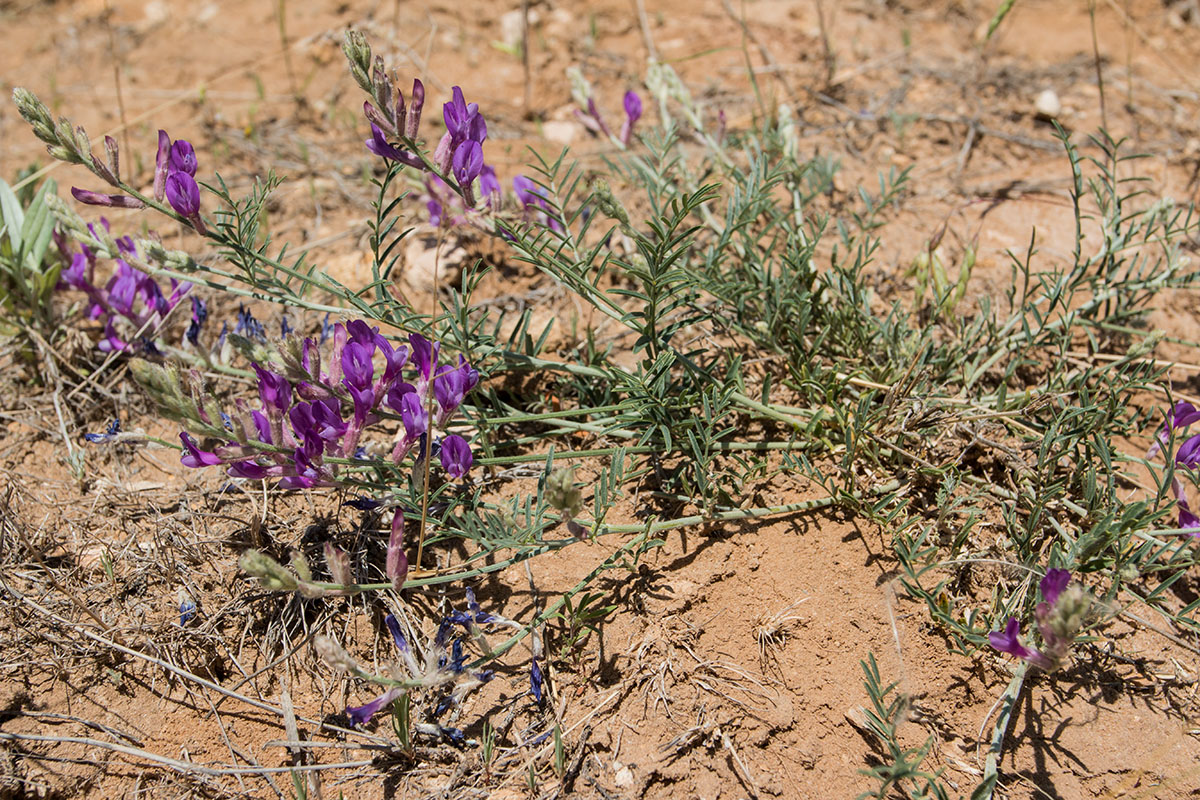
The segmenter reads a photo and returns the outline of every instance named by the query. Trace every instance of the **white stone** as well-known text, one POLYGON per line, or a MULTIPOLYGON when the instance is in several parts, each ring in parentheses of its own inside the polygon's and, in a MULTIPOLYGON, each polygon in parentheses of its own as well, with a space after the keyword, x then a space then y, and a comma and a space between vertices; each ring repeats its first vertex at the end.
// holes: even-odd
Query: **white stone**
POLYGON ((1056 92, 1052 89, 1044 89, 1037 97, 1035 103, 1036 110, 1039 115, 1048 118, 1054 118, 1058 117, 1062 110, 1061 102, 1056 92))

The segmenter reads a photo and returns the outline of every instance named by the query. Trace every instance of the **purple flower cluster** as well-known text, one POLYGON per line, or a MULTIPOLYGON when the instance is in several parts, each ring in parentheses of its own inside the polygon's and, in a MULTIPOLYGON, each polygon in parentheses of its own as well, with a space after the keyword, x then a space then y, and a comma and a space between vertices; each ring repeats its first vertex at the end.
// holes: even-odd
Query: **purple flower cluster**
MULTIPOLYGON (((1167 419, 1145 455, 1147 459, 1155 457, 1163 448, 1167 446, 1174 431, 1183 429, 1200 420, 1200 413, 1191 402, 1179 401, 1167 414, 1167 419)), ((1191 536, 1200 537, 1200 517, 1190 510, 1185 488, 1181 480, 1176 475, 1172 482, 1172 489, 1178 505, 1178 528, 1195 530, 1191 536)), ((1191 471, 1200 466, 1200 434, 1196 434, 1181 442, 1174 455, 1175 465, 1191 471)))
MULTIPOLYGON (((166 294, 152 277, 130 265, 125 258, 115 258, 116 269, 106 283, 98 284, 95 275, 97 256, 87 245, 81 245, 81 251, 70 255, 70 265, 61 272, 59 288, 73 288, 84 292, 88 298, 87 314, 91 319, 103 321, 104 337, 97 347, 103 352, 120 352, 137 349, 156 354, 153 338, 169 313, 192 287, 190 283, 181 283, 172 278, 170 295, 166 294)), ((132 238, 126 236, 115 239, 119 253, 131 259, 137 257, 137 250, 132 238)), ((103 217, 100 222, 107 232, 110 224, 103 217)), ((99 239, 92 225, 93 237, 99 239)))
MULTIPOLYGON (((196 181, 197 159, 192 145, 186 140, 172 141, 164 130, 159 129, 154 178, 154 196, 159 203, 165 198, 176 212, 193 226, 197 232, 204 234, 206 230, 200 214, 200 193, 196 181)), ((80 202, 93 205, 137 209, 146 207, 141 199, 121 194, 104 194, 72 186, 72 195, 80 202)), ((108 157, 107 164, 91 157, 91 165, 97 174, 114 186, 121 188, 119 173, 119 153, 116 141, 107 135, 105 141, 108 157)))
MULTIPOLYGON (((479 380, 478 373, 460 356, 456 366, 438 364, 440 345, 414 333, 409 336, 410 346, 393 347, 392 342, 361 320, 332 326, 330 358, 323 362, 320 342, 309 337, 283 357, 283 373, 253 363, 262 407, 252 410, 243 402, 231 420, 235 440, 210 452, 202 450, 186 432, 180 434, 184 449, 181 462, 188 467, 224 466, 231 477, 254 479, 279 479, 280 488, 298 489, 339 484, 336 466, 326 458, 361 458, 359 443, 364 428, 378 421, 385 410, 399 416, 402 426, 391 455, 398 465, 418 443, 418 461, 424 454, 430 431, 443 428, 479 380), (416 369, 412 384, 404 380, 403 369, 410 365, 416 369)), ((464 476, 474 461, 469 444, 458 434, 448 434, 434 444, 444 470, 453 480, 464 476)))
POLYGON ((194 178, 198 165, 193 146, 187 140, 177 140, 173 142, 164 130, 159 130, 154 185, 155 198, 161 202, 164 195, 173 209, 193 226, 198 233, 204 234, 206 230, 199 212, 200 208, 199 188, 194 178))
MULTIPOLYGON (((466 103, 461 87, 455 86, 452 90, 452 100, 442 106, 446 131, 436 147, 432 161, 439 174, 436 178, 442 185, 436 189, 450 191, 440 177, 452 176, 457 184, 463 205, 471 210, 476 207, 475 181, 480 180, 479 192, 492 203, 493 191, 498 198, 499 188, 494 171, 484 163, 482 146, 487 137, 487 124, 476 103, 466 103)), ((395 101, 388 113, 381 112, 370 101, 364 102, 364 114, 371 125, 372 138, 366 141, 367 149, 380 157, 422 170, 427 170, 428 166, 420 156, 405 149, 401 145, 415 147, 425 95, 423 84, 414 79, 411 108, 406 109, 403 93, 393 89, 382 67, 382 62, 377 62, 372 83, 377 98, 395 96, 395 101), (388 135, 402 140, 399 146, 388 141, 388 135)), ((444 201, 440 201, 436 210, 431 206, 431 215, 440 219, 444 201)))
POLYGON ((1090 596, 1079 585, 1069 586, 1072 577, 1067 569, 1050 568, 1039 585, 1043 599, 1035 608, 1035 616, 1044 647, 1040 651, 1020 643, 1020 624, 1014 616, 1009 618, 1004 630, 988 633, 989 642, 995 650, 1012 655, 1046 671, 1054 670, 1064 659, 1084 622, 1090 603, 1090 596))

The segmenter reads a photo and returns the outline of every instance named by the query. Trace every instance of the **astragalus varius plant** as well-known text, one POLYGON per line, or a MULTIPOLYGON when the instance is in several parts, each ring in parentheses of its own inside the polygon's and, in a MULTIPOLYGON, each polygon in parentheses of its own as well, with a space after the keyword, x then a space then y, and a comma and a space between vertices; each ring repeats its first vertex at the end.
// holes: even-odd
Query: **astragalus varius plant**
MULTIPOLYGON (((528 687, 538 709, 555 688, 541 668, 572 647, 542 645, 560 618, 568 631, 598 626, 609 606, 584 593, 606 570, 629 569, 670 530, 838 507, 876 520, 893 536, 905 586, 946 630, 953 649, 996 667, 987 643, 1048 671, 1087 651, 1081 636, 1087 608, 1105 609, 1122 590, 1161 597, 1156 570, 1177 572, 1188 554, 1162 546, 1157 522, 1168 513, 1170 484, 1134 503, 1118 489, 1130 476, 1114 439, 1144 430, 1126 398, 1160 379, 1144 317, 1158 291, 1197 283, 1177 240, 1195 230, 1190 209, 1163 202, 1138 211, 1118 176, 1118 143, 1101 138, 1092 193, 1104 244, 1087 255, 1082 232, 1070 263, 1035 268, 1032 250, 1014 263, 1012 289, 999 300, 970 296, 972 251, 958 275, 911 301, 880 295, 881 227, 908 190, 908 171, 889 170, 876 188, 840 197, 829 158, 802 159, 801 128, 787 105, 760 107, 751 130, 728 130, 724 112, 697 102, 668 63, 651 63, 642 94, 623 86, 623 125, 578 73, 578 117, 604 150, 588 169, 563 152, 502 183, 490 155, 502 119, 457 86, 448 89, 438 129, 425 83, 398 79, 354 32, 344 42, 351 74, 368 99, 354 110, 364 157, 372 157, 371 275, 360 285, 341 284, 269 237, 260 221, 279 179, 271 173, 238 199, 185 141, 160 132, 145 187, 130 184, 113 140, 98 159, 85 134, 22 91, 17 105, 55 157, 87 167, 109 189, 77 188, 77 200, 117 211, 151 211, 181 229, 196 254, 166 247, 151 234, 128 241, 57 203, 62 233, 84 247, 63 282, 87 298, 112 358, 123 358, 165 414, 180 423, 180 462, 221 486, 253 487, 268 495, 330 496, 363 513, 352 542, 261 542, 241 554, 242 569, 283 602, 345 614, 367 608, 395 664, 368 670, 347 634, 325 632, 316 649, 335 670, 382 686, 377 698, 345 707, 350 722, 363 725, 387 707, 403 718, 419 693, 434 705, 417 714, 432 735, 457 740, 441 713, 501 667, 500 655, 529 641, 528 687), (486 270, 470 265, 459 282, 432 270, 433 313, 424 314, 395 291, 408 219, 428 220, 437 247, 486 237, 500 263, 526 263, 550 278, 550 288, 514 314, 474 296, 486 270), (594 569, 527 619, 508 619, 467 593, 467 608, 431 586, 462 584, 582 542, 597 554, 594 569), (769 502, 779 475, 821 487, 829 496, 786 503, 769 502), (433 634, 384 613, 420 594, 433 634), (1028 577, 1055 563, 1038 610, 1028 577), (1020 640, 1020 620, 1037 620, 1041 647, 1020 640), (240 306, 233 329, 214 325, 221 304, 240 306), (529 305, 556 302, 540 331, 529 305), (261 310, 269 303, 288 312, 276 325, 261 310), (621 500, 631 500, 621 525, 609 513, 621 500), (1092 594, 1062 584, 1068 568, 1092 594), (998 569, 971 583, 975 563, 998 569), (92 262, 118 265, 107 281, 92 262)), ((1065 140, 1079 230, 1086 225, 1084 161, 1065 140)), ((92 441, 132 443, 117 425, 92 441)), ((1191 451, 1179 448, 1170 463, 1192 467, 1191 451)), ((550 735, 549 714, 530 738, 550 735)))

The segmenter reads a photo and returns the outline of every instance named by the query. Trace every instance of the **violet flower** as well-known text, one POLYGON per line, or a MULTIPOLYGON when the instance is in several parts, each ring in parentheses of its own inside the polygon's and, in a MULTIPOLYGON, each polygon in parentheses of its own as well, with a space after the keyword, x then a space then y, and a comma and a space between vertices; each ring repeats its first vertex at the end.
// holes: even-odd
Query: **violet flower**
POLYGON ((105 194, 83 189, 72 187, 70 192, 77 201, 87 204, 92 205, 133 209, 140 209, 145 207, 145 203, 137 198, 131 197, 125 195, 105 194))
POLYGON ((173 209, 193 226, 197 232, 203 235, 207 230, 199 214, 200 202, 199 189, 194 179, 184 171, 173 171, 167 177, 165 190, 167 199, 173 209))
POLYGON ((1091 604, 1090 595, 1078 585, 1070 586, 1071 574, 1065 569, 1051 568, 1038 584, 1044 600, 1035 607, 1035 617, 1043 645, 1043 650, 1030 648, 1020 642, 1020 624, 1016 618, 1009 617, 1004 631, 988 633, 989 644, 996 650, 1019 658, 1045 671, 1051 671, 1061 664, 1084 623, 1091 604))
POLYGON ((106 443, 111 441, 119 435, 120 431, 120 422, 119 418, 115 418, 106 429, 104 433, 85 433, 83 438, 92 443, 106 443))
POLYGON ((632 90, 625 92, 623 104, 626 117, 621 130, 620 139, 623 146, 628 146, 636 123, 641 118, 643 111, 641 99, 637 93, 632 90))
POLYGON ((498 209, 502 199, 502 187, 496 175, 494 168, 484 163, 479 174, 479 189, 486 206, 490 209, 498 209))
POLYGON ((185 333, 185 339, 194 346, 198 346, 198 340, 199 334, 208 317, 208 311, 206 302, 198 297, 193 295, 191 299, 192 309, 192 315, 191 322, 185 333))
MULTIPOLYGON (((492 678, 490 669, 473 672, 466 669, 466 654, 462 637, 450 635, 453 628, 460 623, 461 612, 452 611, 442 621, 433 640, 427 642, 423 654, 418 654, 405 638, 398 622, 391 614, 384 619, 400 656, 399 661, 390 668, 391 678, 405 681, 409 687, 442 688, 443 692, 436 705, 434 716, 459 703, 471 691, 492 678)), ((346 712, 353 725, 363 725, 408 689, 397 686, 388 689, 373 700, 361 706, 347 707, 346 712)), ((461 739, 461 733, 437 724, 418 723, 415 727, 420 732, 461 739)))
POLYGON ((181 463, 186 466, 196 468, 203 466, 213 466, 221 464, 222 460, 212 452, 200 450, 196 443, 188 433, 181 431, 180 436, 185 451, 181 458, 181 463))
MULTIPOLYGON (((1158 454, 1169 441, 1174 431, 1185 428, 1200 420, 1200 413, 1191 402, 1179 401, 1167 414, 1166 421, 1147 451, 1146 458, 1151 458, 1158 454)), ((1177 503, 1178 527, 1182 529, 1197 529, 1192 535, 1200 538, 1200 517, 1191 511, 1183 484, 1178 477, 1173 477, 1172 488, 1177 503)), ((1180 444, 1174 455, 1175 464, 1190 471, 1200 467, 1200 433, 1190 437, 1180 444)))
POLYGON ((1196 409, 1194 405, 1186 401, 1178 401, 1172 409, 1168 411, 1166 420, 1162 428, 1146 453, 1146 459, 1153 458, 1169 440, 1171 434, 1174 430, 1184 428, 1200 420, 1200 410, 1196 409))
POLYGON ((478 373, 460 356, 459 366, 452 368, 446 365, 440 368, 433 382, 434 395, 439 407, 436 423, 439 427, 444 425, 461 404, 465 396, 478 384, 478 373))
POLYGON ((381 709, 390 704, 405 693, 401 688, 391 688, 375 699, 361 706, 355 707, 347 707, 345 711, 352 727, 364 725, 381 709))
POLYGON ((383 131, 377 124, 372 124, 372 138, 366 141, 366 146, 369 151, 383 158, 401 163, 407 166, 423 169, 426 164, 416 155, 403 150, 391 144, 386 139, 383 131))
POLYGON ((187 140, 176 140, 171 146, 168 161, 170 171, 181 171, 194 178, 198 165, 193 146, 187 140))
POLYGON ((457 479, 464 477, 470 469, 473 463, 473 458, 469 444, 464 438, 456 434, 449 434, 442 440, 440 452, 440 459, 443 468, 450 477, 457 479))
POLYGON ((266 334, 264 326, 253 316, 252 312, 243 305, 239 305, 239 309, 235 326, 234 333, 259 342, 266 342, 266 334))
POLYGON ((1024 660, 1032 662, 1039 658, 1037 651, 1027 647, 1020 643, 1020 625, 1016 617, 1009 617, 1004 632, 992 632, 988 634, 989 643, 997 651, 1011 655, 1024 660))

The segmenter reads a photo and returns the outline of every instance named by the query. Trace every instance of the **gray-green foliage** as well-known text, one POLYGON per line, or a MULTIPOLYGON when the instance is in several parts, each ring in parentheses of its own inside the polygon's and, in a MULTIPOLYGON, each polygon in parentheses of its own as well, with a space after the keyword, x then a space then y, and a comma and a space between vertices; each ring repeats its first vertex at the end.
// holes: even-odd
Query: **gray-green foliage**
POLYGON ((56 192, 56 184, 51 180, 44 181, 35 193, 30 188, 19 194, 0 179, 0 315, 0 333, 13 335, 24 325, 30 325, 44 335, 52 332, 54 321, 51 298, 64 265, 52 244, 56 220, 45 199, 56 192))

